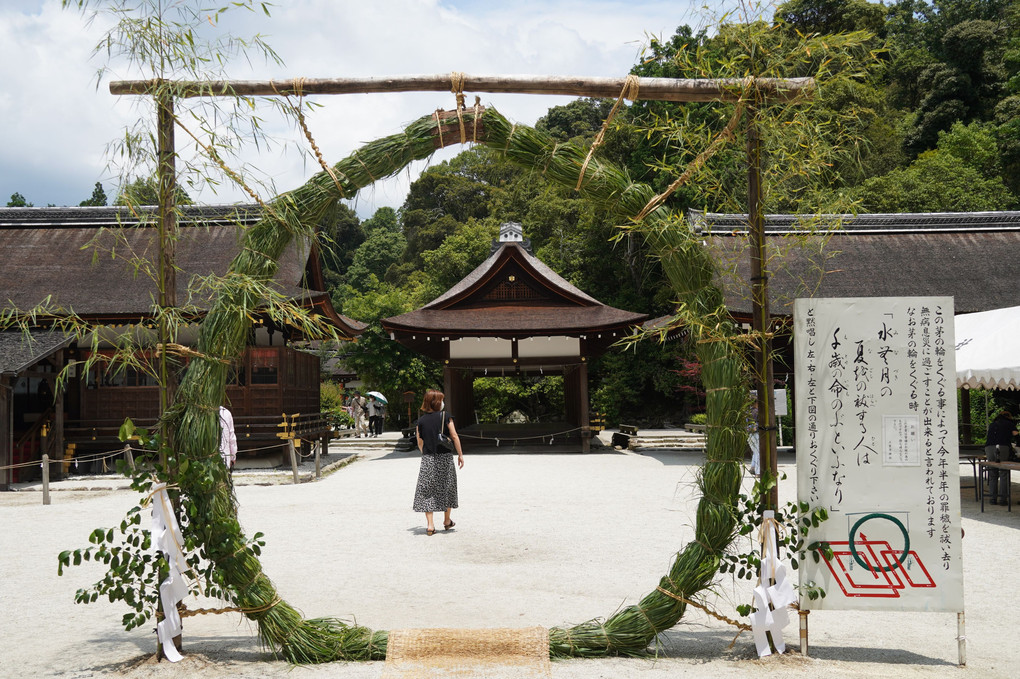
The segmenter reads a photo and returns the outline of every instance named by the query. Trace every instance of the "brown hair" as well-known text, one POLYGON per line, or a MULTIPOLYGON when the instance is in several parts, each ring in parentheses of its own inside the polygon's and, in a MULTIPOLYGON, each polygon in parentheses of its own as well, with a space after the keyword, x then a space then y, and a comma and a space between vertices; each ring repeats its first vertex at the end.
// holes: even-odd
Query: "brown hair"
POLYGON ((444 400, 444 396, 443 392, 432 389, 426 390, 421 408, 426 413, 437 412, 439 411, 444 400))

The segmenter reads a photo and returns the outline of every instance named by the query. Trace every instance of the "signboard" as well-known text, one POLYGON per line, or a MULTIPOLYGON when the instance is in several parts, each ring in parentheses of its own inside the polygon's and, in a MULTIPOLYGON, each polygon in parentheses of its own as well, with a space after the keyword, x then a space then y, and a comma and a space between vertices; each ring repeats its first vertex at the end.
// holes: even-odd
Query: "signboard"
POLYGON ((801 608, 942 611, 963 611, 963 596, 953 299, 949 297, 908 298, 796 299, 794 314, 797 478, 799 501, 827 509, 830 518, 808 534, 808 541, 828 540, 834 558, 802 562, 799 582, 823 587, 827 596, 812 601, 802 594, 801 608))

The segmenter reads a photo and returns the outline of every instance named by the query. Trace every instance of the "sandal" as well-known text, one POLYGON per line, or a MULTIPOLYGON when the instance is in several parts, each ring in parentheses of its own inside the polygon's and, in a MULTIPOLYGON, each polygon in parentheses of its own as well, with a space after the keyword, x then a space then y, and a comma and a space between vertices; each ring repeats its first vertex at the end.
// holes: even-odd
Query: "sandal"
POLYGON ((428 529, 428 527, 426 531, 427 536, 431 536, 435 534, 436 530, 435 528, 428 529))
POLYGON ((457 524, 451 520, 448 524, 444 523, 444 530, 449 530, 455 526, 457 524))

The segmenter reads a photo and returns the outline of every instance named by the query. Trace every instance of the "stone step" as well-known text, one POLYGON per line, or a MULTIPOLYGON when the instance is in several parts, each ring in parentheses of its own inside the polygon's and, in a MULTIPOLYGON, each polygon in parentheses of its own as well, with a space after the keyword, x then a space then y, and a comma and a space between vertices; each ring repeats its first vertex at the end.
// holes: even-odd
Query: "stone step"
POLYGON ((704 438, 694 439, 690 438, 676 439, 652 439, 637 437, 631 438, 630 447, 632 449, 642 448, 683 449, 702 449, 706 446, 704 438))

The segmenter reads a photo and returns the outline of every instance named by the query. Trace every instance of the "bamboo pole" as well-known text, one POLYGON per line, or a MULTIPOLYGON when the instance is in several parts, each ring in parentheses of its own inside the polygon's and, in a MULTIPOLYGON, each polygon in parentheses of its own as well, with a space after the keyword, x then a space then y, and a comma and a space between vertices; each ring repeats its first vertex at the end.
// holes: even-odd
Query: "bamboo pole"
MULTIPOLYGON (((338 94, 438 91, 534 94, 617 98, 629 83, 624 77, 497 75, 471 75, 458 73, 355 78, 296 78, 277 80, 176 81, 172 86, 176 98, 223 96, 331 95, 338 94)), ((736 100, 743 90, 753 86, 773 99, 790 100, 814 89, 814 78, 681 79, 640 77, 630 80, 638 86, 634 99, 695 102, 700 101, 736 100)), ((164 82, 159 79, 112 81, 108 87, 113 95, 142 95, 155 93, 164 82)))
MULTIPOLYGON (((157 111, 157 176, 159 196, 159 304, 162 310, 176 306, 176 270, 175 259, 177 232, 175 206, 176 180, 174 118, 174 99, 164 91, 156 97, 157 111)), ((160 347, 159 360, 160 394, 159 411, 161 418, 174 403, 176 382, 174 373, 168 364, 166 345, 174 339, 170 334, 165 313, 161 313, 158 330, 160 347)), ((160 447, 160 464, 164 469, 167 464, 165 448, 160 447)))
MULTIPOLYGON (((767 333, 770 329, 770 318, 767 263, 765 247, 761 176, 762 156, 761 142, 756 120, 756 112, 753 108, 749 111, 747 145, 748 167, 748 233, 751 262, 752 328, 758 339, 754 360, 757 392, 757 423, 761 472, 764 479, 769 475, 774 479, 778 478, 775 414, 771 344, 767 333)), ((762 509, 778 510, 778 483, 769 489, 762 509)))

